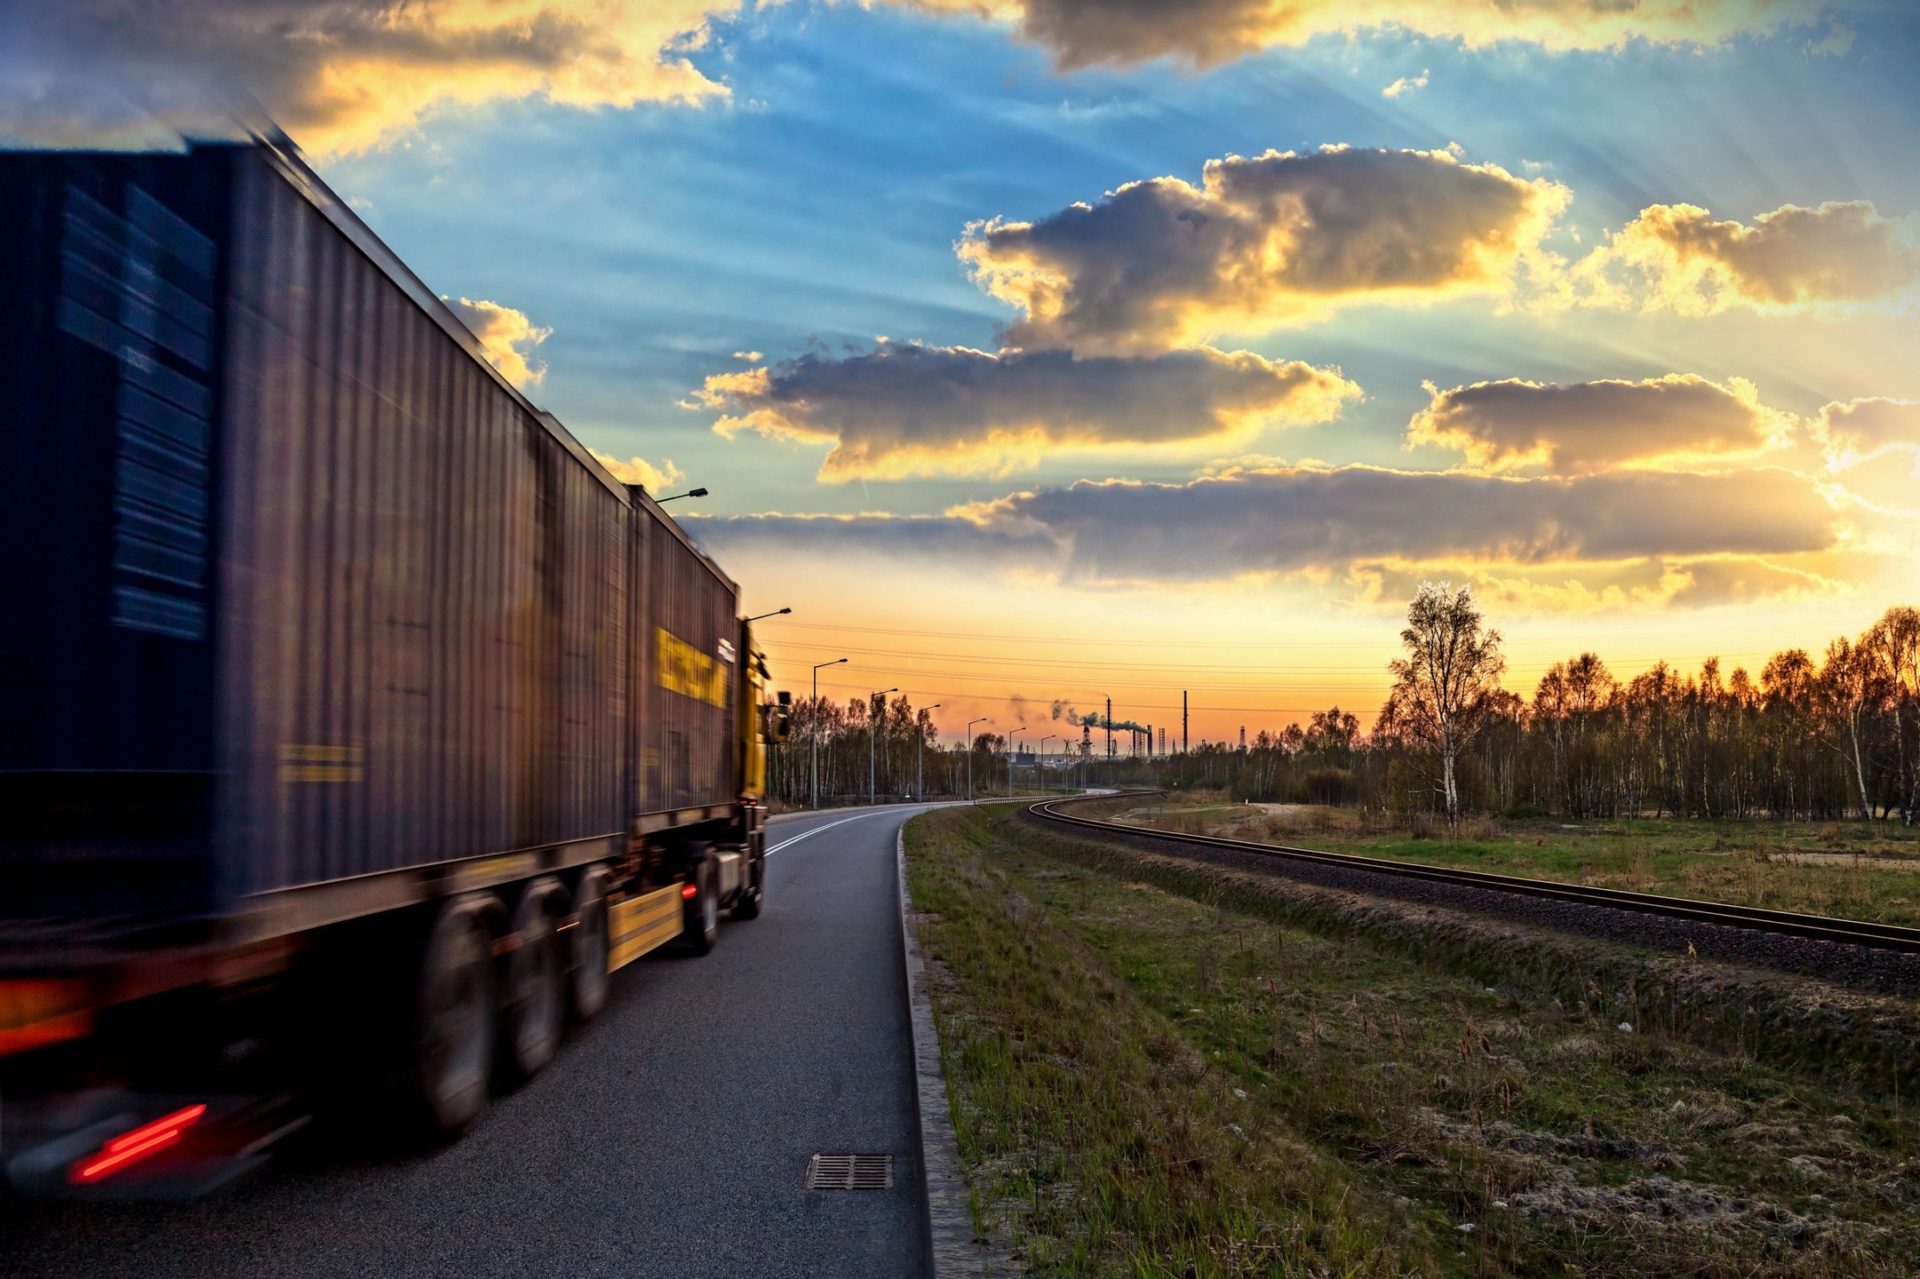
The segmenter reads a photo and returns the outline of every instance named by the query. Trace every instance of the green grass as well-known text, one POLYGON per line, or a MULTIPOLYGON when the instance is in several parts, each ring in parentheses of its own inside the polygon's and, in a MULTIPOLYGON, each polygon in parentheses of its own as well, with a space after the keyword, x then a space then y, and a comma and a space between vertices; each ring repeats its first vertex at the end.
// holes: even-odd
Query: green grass
POLYGON ((1407 822, 1319 806, 1222 804, 1217 797, 1178 796, 1146 802, 1129 800, 1100 805, 1114 818, 1169 829, 1569 882, 1893 923, 1920 925, 1920 832, 1886 824, 1664 819, 1630 819, 1585 823, 1467 818, 1457 833, 1427 822, 1416 836, 1407 822))
POLYGON ((931 968, 944 1063, 978 1219, 1015 1243, 1036 1273, 1071 1275, 1905 1274, 1920 1245, 1920 1129, 1892 1103, 1814 1083, 1736 1054, 1718 1054, 1484 988, 1350 939, 1316 935, 1246 909, 1230 895, 1203 901, 1111 869, 1125 861, 1014 823, 1010 814, 949 809, 909 824, 909 879, 931 968))

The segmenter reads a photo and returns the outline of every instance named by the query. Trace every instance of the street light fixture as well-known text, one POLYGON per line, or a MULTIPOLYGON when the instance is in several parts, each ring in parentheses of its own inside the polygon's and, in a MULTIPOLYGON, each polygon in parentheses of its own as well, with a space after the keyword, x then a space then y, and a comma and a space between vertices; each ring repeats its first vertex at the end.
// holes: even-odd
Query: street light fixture
POLYGON ((972 771, 973 743, 971 733, 973 725, 979 723, 993 723, 992 717, 982 717, 967 721, 964 738, 967 754, 967 798, 970 803, 974 798, 973 778, 972 771))
POLYGON ((793 610, 789 607, 784 607, 777 610, 749 617, 743 620, 748 624, 774 616, 790 614, 793 610))
POLYGON ((936 703, 923 708, 920 716, 916 717, 917 747, 916 757, 917 769, 916 797, 919 802, 924 802, 924 727, 927 715, 931 710, 940 708, 941 704, 936 703))
POLYGON ((683 493, 655 499, 657 505, 684 498, 703 498, 709 495, 708 488, 700 487, 691 489, 683 493))
POLYGON ((872 709, 872 699, 877 696, 882 698, 881 716, 884 720, 885 708, 884 696, 889 693, 898 692, 898 687, 881 690, 876 690, 868 695, 868 732, 870 747, 870 805, 877 803, 875 776, 875 744, 876 734, 872 709))
POLYGON ((1009 799, 1013 798, 1014 786, 1014 759, 1015 755, 1013 743, 1020 731, 1024 731, 1026 725, 1022 724, 1015 729, 1010 731, 1008 738, 1008 754, 1009 784, 1008 795, 1009 799))
POLYGON ((1066 740, 1064 736, 1049 734, 1041 738, 1038 744, 1040 752, 1040 771, 1036 773, 1041 779, 1039 788, 1044 792, 1046 788, 1043 774, 1045 754, 1044 747, 1047 742, 1053 740, 1066 740))
POLYGON ((812 748, 810 808, 818 810, 818 747, 819 725, 818 700, 818 670, 829 666, 847 663, 850 659, 843 657, 814 665, 812 669, 812 703, 810 710, 812 729, 811 735, 812 748))

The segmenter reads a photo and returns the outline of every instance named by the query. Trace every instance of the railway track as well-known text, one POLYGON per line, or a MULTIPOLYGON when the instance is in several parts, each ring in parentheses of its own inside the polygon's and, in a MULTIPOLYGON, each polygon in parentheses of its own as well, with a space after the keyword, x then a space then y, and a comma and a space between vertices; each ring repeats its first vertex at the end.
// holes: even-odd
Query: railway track
POLYGON ((1665 917, 1885 951, 1920 954, 1920 928, 1845 919, 1427 865, 1373 857, 1165 831, 1155 828, 1100 820, 1062 811, 1064 806, 1084 799, 1046 801, 1029 806, 1028 812, 1045 821, 1081 830, 1255 854, 1281 860, 1338 867, 1373 874, 1427 881, 1665 917))

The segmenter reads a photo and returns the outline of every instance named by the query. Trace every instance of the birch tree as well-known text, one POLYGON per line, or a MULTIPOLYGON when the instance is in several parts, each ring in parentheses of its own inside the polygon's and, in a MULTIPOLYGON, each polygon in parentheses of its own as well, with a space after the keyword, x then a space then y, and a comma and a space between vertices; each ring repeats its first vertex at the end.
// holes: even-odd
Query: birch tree
POLYGON ((1401 641, 1407 656, 1392 661, 1387 668, 1396 680, 1391 696, 1403 730, 1435 751, 1441 766, 1440 786, 1449 823, 1457 823, 1460 813, 1457 761, 1484 722, 1490 698, 1505 667, 1499 631, 1484 626, 1468 585, 1455 589, 1448 583, 1423 583, 1410 607, 1401 641))

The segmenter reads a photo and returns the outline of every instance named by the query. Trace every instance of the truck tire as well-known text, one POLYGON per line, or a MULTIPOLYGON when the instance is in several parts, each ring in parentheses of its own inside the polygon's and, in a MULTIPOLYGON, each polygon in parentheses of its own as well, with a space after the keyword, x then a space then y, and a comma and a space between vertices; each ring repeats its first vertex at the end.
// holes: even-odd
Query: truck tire
POLYGON ((461 1134, 477 1119, 487 1104, 494 1029, 494 977, 489 938, 478 907, 472 899, 462 898, 448 903, 438 916, 420 960, 411 1047, 410 1093, 427 1138, 447 1141, 461 1134))
POLYGON ((763 911, 766 891, 766 865, 762 842, 756 838, 752 850, 752 859, 748 873, 748 883, 729 913, 732 920, 746 921, 758 918, 763 911))
POLYGON ((568 984, 568 1012, 573 1022, 583 1023, 598 1015, 606 1005, 610 990, 608 963, 610 944, 609 918, 606 895, 607 873, 597 865, 582 872, 576 897, 577 924, 570 932, 570 968, 568 984))
POLYGON ((696 895, 685 900, 683 941, 687 950, 696 955, 709 954, 717 942, 719 931, 719 909, 717 868, 711 854, 701 851, 690 864, 689 882, 697 887, 696 895))
POLYGON ((499 1066, 504 1077, 514 1081, 529 1079, 553 1059, 558 1050, 564 1017, 566 964, 555 923, 553 905, 563 894, 558 882, 544 877, 528 884, 521 894, 512 924, 519 944, 507 954, 503 968, 500 1007, 499 1066))

